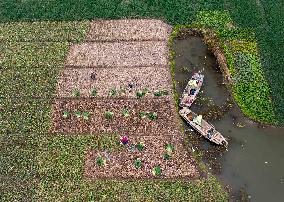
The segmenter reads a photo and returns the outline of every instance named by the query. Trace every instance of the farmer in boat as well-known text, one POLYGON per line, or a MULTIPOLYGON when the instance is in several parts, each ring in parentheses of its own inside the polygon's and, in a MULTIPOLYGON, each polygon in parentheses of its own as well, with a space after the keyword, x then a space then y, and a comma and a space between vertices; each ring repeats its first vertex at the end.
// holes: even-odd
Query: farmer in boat
POLYGON ((212 128, 208 130, 207 135, 208 139, 211 139, 213 135, 214 129, 212 128))

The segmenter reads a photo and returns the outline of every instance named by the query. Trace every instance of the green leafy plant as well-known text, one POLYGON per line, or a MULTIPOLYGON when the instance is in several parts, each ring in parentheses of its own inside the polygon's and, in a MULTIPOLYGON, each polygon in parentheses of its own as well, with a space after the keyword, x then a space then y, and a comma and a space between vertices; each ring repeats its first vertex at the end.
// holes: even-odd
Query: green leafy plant
POLYGON ((171 156, 167 153, 163 153, 165 154, 162 154, 164 160, 169 160, 171 156))
POLYGON ((175 149, 173 145, 169 144, 167 144, 166 147, 166 149, 168 153, 172 153, 175 149))
POLYGON ((134 165, 136 168, 140 168, 142 165, 142 161, 138 158, 137 157, 134 161, 134 165))
POLYGON ((109 120, 113 118, 113 112, 108 111, 106 112, 105 113, 105 118, 109 120))
POLYGON ((161 97, 159 96, 164 96, 168 95, 168 91, 166 90, 162 90, 164 91, 158 91, 154 92, 154 96, 161 97))
POLYGON ((96 89, 92 89, 91 92, 91 96, 95 97, 97 94, 97 90, 96 89))
POLYGON ((161 175, 161 167, 159 166, 157 166, 152 169, 152 174, 155 176, 161 175))
POLYGON ((105 165, 106 161, 104 158, 100 157, 98 157, 96 161, 97 165, 100 166, 100 167, 105 165))
POLYGON ((112 96, 116 96, 117 92, 118 91, 114 88, 113 87, 110 91, 109 95, 112 96))
POLYGON ((151 120, 156 120, 157 118, 157 113, 155 112, 151 112, 148 114, 148 118, 151 120))
POLYGON ((143 150, 145 145, 143 145, 145 144, 141 142, 137 144, 136 147, 138 150, 138 151, 142 152, 142 150, 143 150))
POLYGON ((83 112, 82 115, 84 120, 88 120, 89 118, 89 112, 83 112))
POLYGON ((143 92, 141 91, 137 91, 136 94, 137 97, 139 98, 143 97, 143 92))
POLYGON ((77 118, 80 118, 81 117, 81 113, 78 111, 77 111, 74 113, 77 118))
POLYGON ((141 98, 147 94, 148 94, 149 90, 146 88, 145 87, 142 91, 140 90, 136 92, 136 96, 139 98, 141 98))
POLYGON ((129 117, 130 115, 130 113, 128 109, 126 107, 123 111, 123 116, 125 117, 129 117))
POLYGON ((157 91, 153 93, 155 94, 154 95, 158 97, 162 96, 162 92, 161 91, 157 91))
POLYGON ((72 96, 75 97, 79 97, 80 96, 80 92, 77 90, 73 90, 72 92, 72 96))
POLYGON ((166 90, 163 90, 162 93, 162 95, 166 96, 167 95, 170 93, 166 90))
POLYGON ((148 112, 141 111, 143 112, 139 112, 140 119, 141 117, 142 119, 146 117, 147 113, 148 112))
POLYGON ((69 114, 69 112, 65 111, 63 113, 63 118, 67 118, 69 114))
POLYGON ((120 93, 121 95, 125 95, 126 93, 126 89, 123 87, 120 88, 120 93))

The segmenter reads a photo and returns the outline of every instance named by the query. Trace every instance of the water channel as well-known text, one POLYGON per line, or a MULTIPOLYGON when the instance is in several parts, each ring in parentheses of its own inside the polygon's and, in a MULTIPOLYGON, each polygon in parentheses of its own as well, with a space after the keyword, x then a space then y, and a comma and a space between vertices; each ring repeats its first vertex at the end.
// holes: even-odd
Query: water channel
POLYGON ((265 202, 273 202, 284 201, 284 129, 268 127, 264 128, 244 117, 239 108, 235 105, 225 84, 223 84, 223 78, 218 66, 215 58, 208 48, 203 42, 201 37, 194 36, 190 36, 185 38, 175 40, 173 48, 175 52, 175 61, 176 65, 175 72, 175 78, 177 82, 177 88, 179 95, 183 90, 193 73, 201 70, 204 75, 204 83, 198 98, 191 108, 194 112, 204 115, 205 119, 209 120, 225 137, 229 139, 229 146, 227 151, 219 146, 214 145, 187 127, 186 134, 194 148, 204 153, 203 160, 207 162, 212 173, 216 175, 226 185, 231 186, 231 201, 242 200, 246 198, 250 201, 265 202))

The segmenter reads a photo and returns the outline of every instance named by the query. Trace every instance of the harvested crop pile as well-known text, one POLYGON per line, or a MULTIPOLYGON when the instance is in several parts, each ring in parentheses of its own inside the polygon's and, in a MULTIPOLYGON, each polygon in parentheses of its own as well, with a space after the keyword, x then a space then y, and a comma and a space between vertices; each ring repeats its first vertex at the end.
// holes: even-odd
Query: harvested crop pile
POLYGON ((106 20, 100 21, 94 20, 96 21, 91 22, 91 27, 89 32, 87 36, 87 41, 98 40, 110 41, 111 40, 167 40, 169 37, 171 29, 167 24, 160 20, 148 19, 132 19, 130 20, 124 19, 122 20, 106 20))
POLYGON ((84 43, 76 45, 72 45, 69 52, 66 63, 67 65, 78 66, 116 66, 143 66, 164 65, 168 65, 168 49, 166 41, 149 41, 144 42, 114 42, 110 43, 106 42, 102 43, 84 43))
POLYGON ((171 78, 168 69, 161 67, 141 67, 133 68, 112 68, 111 70, 107 68, 70 68, 64 69, 58 82, 57 87, 57 96, 62 97, 72 97, 72 91, 76 89, 80 92, 80 97, 106 97, 110 96, 117 97, 137 97, 136 95, 137 91, 145 89, 145 88, 151 92, 146 96, 154 97, 154 91, 162 91, 166 90, 170 95, 172 90, 171 78), (96 89, 96 93, 94 96, 91 92, 96 89))
POLYGON ((180 142, 180 140, 175 137, 168 136, 166 137, 161 136, 159 137, 136 137, 130 138, 128 144, 123 146, 122 151, 113 151, 109 153, 106 151, 99 152, 94 150, 89 150, 86 155, 85 168, 85 177, 93 179, 102 178, 119 178, 117 179, 126 178, 168 178, 172 179, 185 178, 195 178, 199 176, 194 160, 190 158, 180 142), (139 147, 142 143, 143 147, 139 147))
POLYGON ((143 99, 82 99, 64 100, 57 99, 53 105, 53 110, 51 133, 102 133, 121 132, 130 135, 146 136, 153 135, 181 135, 179 129, 179 124, 174 106, 173 100, 169 99, 143 99))

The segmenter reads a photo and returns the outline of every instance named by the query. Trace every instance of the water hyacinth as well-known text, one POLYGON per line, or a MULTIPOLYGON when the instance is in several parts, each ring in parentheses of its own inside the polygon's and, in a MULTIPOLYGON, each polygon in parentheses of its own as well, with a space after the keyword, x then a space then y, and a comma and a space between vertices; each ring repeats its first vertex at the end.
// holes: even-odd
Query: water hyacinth
POLYGON ((127 136, 123 136, 120 138, 120 142, 124 145, 128 144, 129 140, 127 136))

